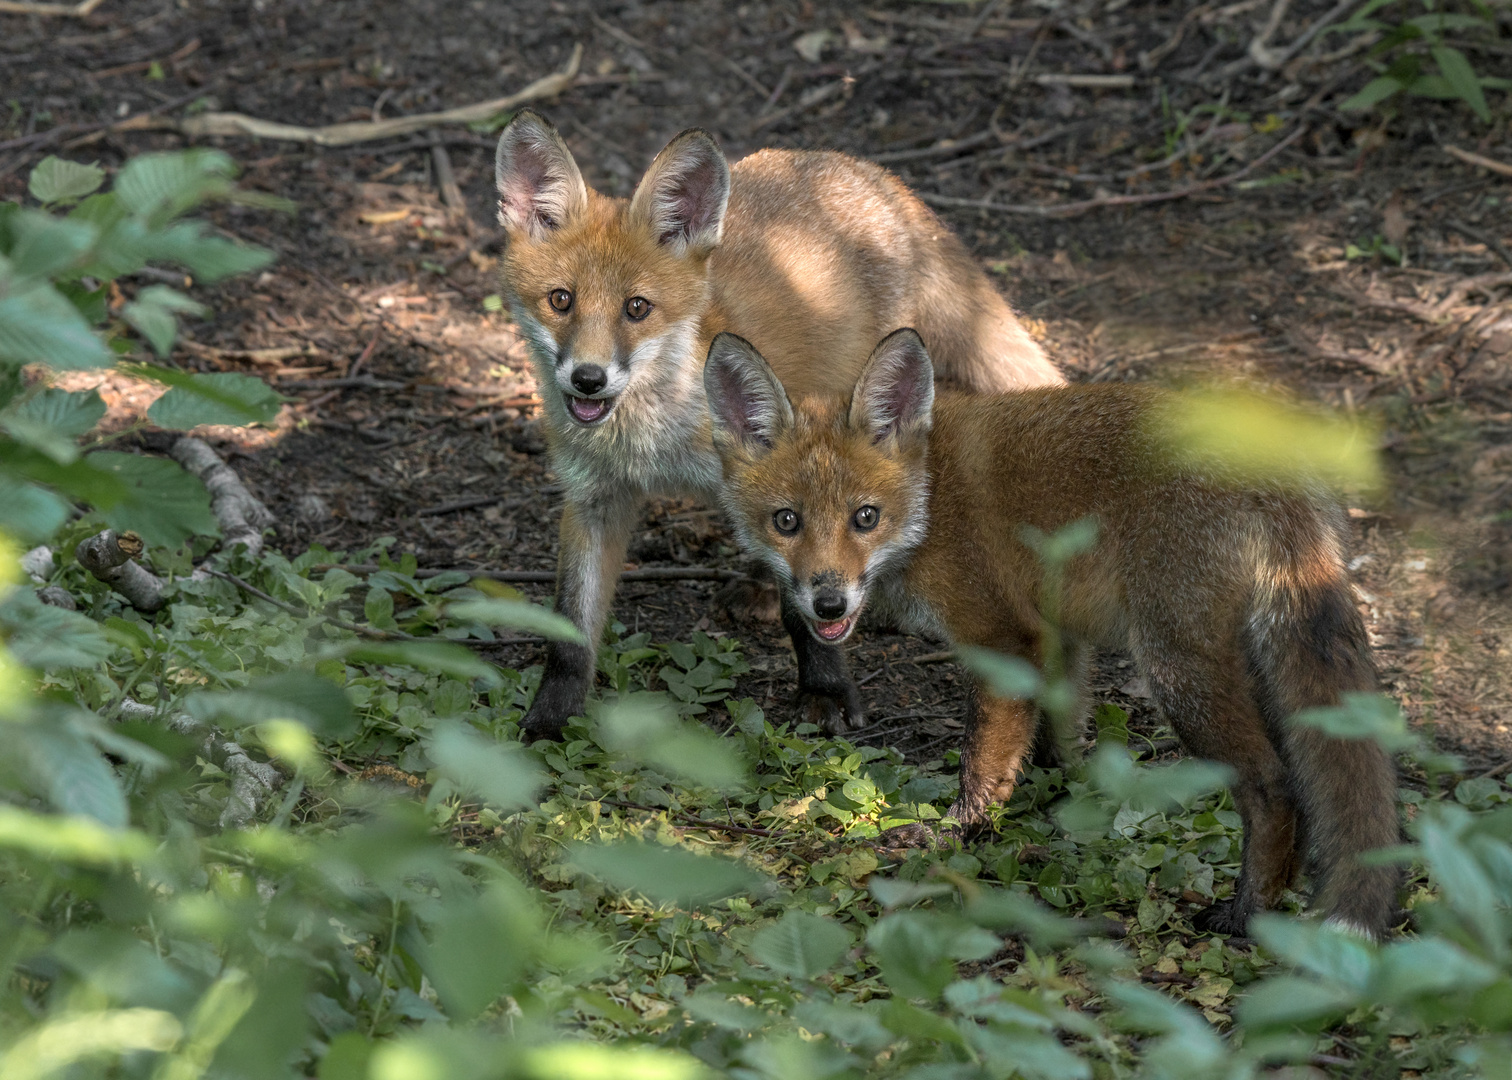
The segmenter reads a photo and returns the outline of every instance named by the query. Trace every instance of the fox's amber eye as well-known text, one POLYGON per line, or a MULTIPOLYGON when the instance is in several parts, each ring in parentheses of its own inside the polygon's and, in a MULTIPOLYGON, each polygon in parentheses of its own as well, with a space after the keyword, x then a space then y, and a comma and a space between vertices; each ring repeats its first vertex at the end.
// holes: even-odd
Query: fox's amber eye
POLYGON ((649 301, 642 297, 637 296, 627 300, 624 311, 627 317, 633 321, 641 321, 649 314, 653 306, 649 301))
POLYGON ((559 288, 551 291, 548 297, 549 303, 554 310, 564 313, 570 310, 573 300, 573 294, 568 290, 559 288))
POLYGON ((873 529, 879 521, 879 513, 876 507, 870 505, 866 505, 857 510, 853 517, 853 521, 858 530, 867 531, 873 529))
POLYGON ((799 515, 791 509, 785 508, 774 513, 773 521, 775 528, 784 535, 791 535, 797 532, 801 523, 799 515))

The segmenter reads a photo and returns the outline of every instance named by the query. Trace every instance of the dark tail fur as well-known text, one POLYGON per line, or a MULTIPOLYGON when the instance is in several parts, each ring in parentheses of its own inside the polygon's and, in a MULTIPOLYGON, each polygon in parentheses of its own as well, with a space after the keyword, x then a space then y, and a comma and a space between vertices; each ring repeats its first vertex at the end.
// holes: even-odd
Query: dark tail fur
POLYGON ((1363 622, 1352 600, 1342 557, 1343 522, 1338 510, 1302 499, 1288 499, 1270 541, 1247 625, 1247 649, 1269 735, 1286 765, 1302 820, 1302 836, 1318 878, 1318 898, 1330 919, 1379 938, 1391 925, 1401 875, 1394 867, 1361 865, 1360 854, 1400 842, 1396 802, 1397 775, 1391 757, 1373 740, 1338 739, 1291 719, 1302 709, 1339 705, 1345 692, 1375 692, 1378 682, 1363 622))

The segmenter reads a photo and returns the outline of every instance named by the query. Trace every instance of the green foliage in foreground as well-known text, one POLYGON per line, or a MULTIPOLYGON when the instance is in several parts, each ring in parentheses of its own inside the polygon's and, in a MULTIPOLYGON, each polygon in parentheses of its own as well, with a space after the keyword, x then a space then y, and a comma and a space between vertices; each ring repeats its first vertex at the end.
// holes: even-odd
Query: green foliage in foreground
MULTIPOLYGON (((732 639, 659 644, 620 629, 600 661, 606 692, 564 744, 519 745, 516 725, 540 675, 479 660, 500 626, 553 636, 571 632, 551 613, 454 576, 417 580, 413 556, 312 550, 295 559, 224 551, 218 563, 272 603, 222 577, 188 577, 215 528, 199 483, 166 461, 77 445, 102 415, 98 399, 26 383, 21 365, 86 366, 132 350, 127 324, 162 353, 190 300, 142 289, 111 314, 108 283, 156 258, 205 276, 253 268, 263 258, 179 218, 203 198, 234 196, 219 154, 144 157, 123 168, 108 196, 91 167, 44 162, 29 189, 45 209, 0 206, 0 857, 0 1080, 316 1076, 328 1080, 910 1077, 919 1080, 1250 1077, 1270 1063, 1318 1061, 1359 1076, 1506 1074, 1512 1053, 1512 807, 1500 782, 1467 779, 1442 799, 1408 793, 1413 843, 1384 856, 1412 862, 1418 934, 1378 948, 1306 919, 1274 915, 1256 927, 1258 946, 1193 936, 1193 906, 1226 894, 1238 870, 1237 815, 1203 766, 1143 767, 1121 711, 1099 708, 1097 753, 1063 770, 1031 771, 987 842, 888 859, 873 841, 890 824, 937 819, 954 794, 953 753, 918 769, 894 753, 771 724, 752 701, 731 696, 746 665, 732 639), (70 558, 75 545, 108 523, 142 531, 153 570, 173 580, 167 607, 149 618, 126 606, 70 558), (57 557, 30 570, 80 600, 80 613, 41 605, 19 569, 19 541, 47 541, 57 557)), ((272 403, 257 388, 156 367, 141 370, 173 387, 153 420, 163 426, 264 419, 272 403)), ((1398 714, 1381 699, 1363 698, 1298 720, 1413 750, 1398 714)), ((1064 682, 997 656, 971 663, 1065 719, 1064 682)), ((1076 536, 1037 538, 1051 568, 1076 536)))

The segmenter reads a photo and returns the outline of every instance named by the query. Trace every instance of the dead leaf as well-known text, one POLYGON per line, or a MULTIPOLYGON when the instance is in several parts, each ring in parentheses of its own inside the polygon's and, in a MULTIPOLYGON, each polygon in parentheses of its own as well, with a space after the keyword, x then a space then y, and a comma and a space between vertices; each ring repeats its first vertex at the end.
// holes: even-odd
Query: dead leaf
POLYGON ((1405 211, 1403 197, 1401 191, 1395 191, 1389 198, 1383 211, 1382 233, 1388 242, 1399 248, 1405 240, 1409 229, 1409 222, 1405 211))
POLYGON ((794 41, 794 48, 803 59, 810 63, 815 63, 819 62, 826 47, 835 36, 832 30, 824 29, 807 32, 794 41))

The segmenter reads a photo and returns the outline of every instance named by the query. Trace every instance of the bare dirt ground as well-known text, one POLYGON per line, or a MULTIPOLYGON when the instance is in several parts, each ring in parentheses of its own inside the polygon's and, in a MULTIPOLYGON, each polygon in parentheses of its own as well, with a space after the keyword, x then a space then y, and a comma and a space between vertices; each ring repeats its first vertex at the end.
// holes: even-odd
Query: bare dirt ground
MULTIPOLYGON (((1341 113, 1334 107, 1368 79, 1360 48, 1332 37, 1273 74, 1247 63, 1245 45, 1272 10, 1270 4, 1037 3, 967 4, 682 3, 108 0, 85 20, 0 15, 0 198, 22 198, 29 167, 48 153, 117 167, 131 154, 185 143, 157 123, 209 109, 309 125, 427 112, 502 96, 562 66, 581 43, 582 71, 567 93, 538 104, 562 130, 592 185, 625 196, 657 149, 686 126, 710 129, 733 160, 761 146, 830 147, 883 161, 939 206, 1074 380, 1253 378, 1379 421, 1391 483, 1386 494, 1351 499, 1357 581, 1386 685, 1419 724, 1478 773, 1512 768, 1512 211, 1510 181, 1448 155, 1446 144, 1512 163, 1506 108, 1487 126, 1458 104, 1414 100, 1398 114, 1341 113), (1254 172, 1173 200, 1118 203, 1230 177, 1249 166, 1254 172), (1062 217, 1014 211, 1083 201, 1104 204, 1062 217), (1369 253, 1384 240, 1406 253, 1403 267, 1369 253)), ((189 369, 255 371, 292 399, 276 430, 226 440, 233 464, 281 518, 280 544, 350 550, 387 535, 429 567, 552 569, 558 501, 536 422, 524 345, 504 314, 490 308, 499 238, 492 220, 492 135, 449 126, 441 132, 468 211, 455 216, 438 199, 435 155, 424 133, 333 150, 292 142, 213 138, 242 164, 244 186, 293 199, 293 216, 232 207, 215 213, 225 232, 276 249, 279 261, 261 277, 193 291, 216 312, 188 330, 172 361, 189 369)), ((851 648, 873 725, 858 735, 930 760, 953 743, 964 707, 964 676, 928 641, 870 632, 851 648)), ((627 582, 617 595, 616 618, 668 640, 701 628, 745 641, 754 670, 741 687, 779 719, 791 718, 792 656, 775 623, 735 623, 717 600, 718 582, 627 582)), ((744 567, 718 514, 690 503, 653 506, 629 554, 636 566, 744 567)), ((1123 658, 1100 663, 1096 691, 1151 731, 1149 701, 1123 658)), ((1293 41, 1331 5, 1297 0, 1275 29, 1275 41, 1293 41)), ((149 399, 140 385, 117 379, 106 388, 121 426, 149 399)), ((534 646, 500 654, 512 666, 539 662, 534 646)))

